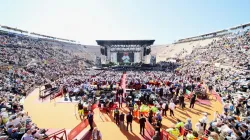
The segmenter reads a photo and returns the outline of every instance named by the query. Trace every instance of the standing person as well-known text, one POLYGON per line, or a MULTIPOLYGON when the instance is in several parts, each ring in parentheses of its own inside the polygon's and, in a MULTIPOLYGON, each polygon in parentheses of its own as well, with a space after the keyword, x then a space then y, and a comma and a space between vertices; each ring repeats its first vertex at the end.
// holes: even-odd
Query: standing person
POLYGON ((167 118, 167 113, 169 106, 167 101, 166 103, 162 105, 163 111, 162 112, 162 116, 166 116, 167 118))
POLYGON ((113 83, 111 81, 110 86, 110 90, 113 91, 113 83))
POLYGON ((130 126, 130 130, 132 133, 132 127, 133 115, 132 117, 131 112, 128 112, 130 113, 126 116, 127 124, 127 132, 128 130, 129 124, 130 126))
POLYGON ((148 98, 146 98, 147 102, 148 103, 149 103, 150 95, 148 92, 146 97, 148 98))
POLYGON ((102 135, 100 131, 95 127, 93 130, 92 135, 92 140, 102 140, 102 135))
POLYGON ((184 109, 184 97, 182 93, 179 97, 179 103, 181 108, 184 109))
POLYGON ((157 120, 155 127, 155 131, 158 131, 160 134, 161 125, 162 127, 161 121, 157 120))
POLYGON ((153 122, 153 112, 154 111, 150 110, 148 118, 149 123, 152 124, 153 122))
POLYGON ((89 100, 88 105, 88 111, 92 111, 92 104, 89 100))
POLYGON ((157 120, 161 122, 162 121, 162 117, 160 112, 158 112, 156 116, 157 120))
POLYGON ((122 108, 123 99, 122 95, 119 95, 118 100, 119 104, 119 108, 122 108))
POLYGON ((162 98, 163 94, 163 87, 160 88, 159 96, 162 98))
POLYGON ((207 113, 201 113, 204 115, 201 120, 203 121, 201 122, 203 127, 203 129, 205 132, 208 121, 208 118, 207 113))
MULTIPOLYGON (((132 105, 132 101, 130 101, 129 104, 129 108, 130 112, 133 112, 134 108, 133 103, 132 105)), ((132 113, 132 115, 133 115, 133 114, 132 113)))
POLYGON ((119 117, 120 121, 119 124, 120 128, 122 124, 123 129, 125 125, 124 124, 124 115, 125 117, 124 113, 121 112, 119 117))
POLYGON ((84 118, 84 111, 83 106, 81 102, 79 102, 78 105, 78 111, 79 117, 82 121, 84 118))
POLYGON ((183 129, 184 128, 184 124, 181 120, 177 119, 177 122, 176 127, 179 128, 180 132, 182 128, 183 129))
POLYGON ((109 111, 110 108, 109 107, 110 103, 107 98, 106 101, 104 105, 106 110, 106 114, 110 114, 110 109, 109 111))
POLYGON ((174 110, 176 105, 172 102, 174 101, 171 101, 169 105, 170 113, 170 117, 174 116, 174 110))
POLYGON ((94 130, 93 129, 93 114, 90 110, 87 117, 91 130, 90 128, 90 131, 94 130))
POLYGON ((177 85, 176 92, 176 96, 178 96, 180 91, 180 87, 178 86, 177 85))
POLYGON ((190 108, 194 108, 194 106, 196 99, 196 95, 194 93, 190 100, 190 108))
POLYGON ((114 112, 114 118, 116 122, 117 125, 119 125, 119 116, 120 114, 118 108, 117 106, 114 112))
POLYGON ((136 102, 134 105, 134 111, 133 109, 134 114, 133 112, 135 118, 139 118, 139 112, 138 111, 139 107, 136 102))
POLYGON ((145 127, 146 119, 143 115, 142 113, 141 116, 141 117, 139 121, 140 125, 140 134, 142 134, 142 132, 144 136, 144 132, 145 127))

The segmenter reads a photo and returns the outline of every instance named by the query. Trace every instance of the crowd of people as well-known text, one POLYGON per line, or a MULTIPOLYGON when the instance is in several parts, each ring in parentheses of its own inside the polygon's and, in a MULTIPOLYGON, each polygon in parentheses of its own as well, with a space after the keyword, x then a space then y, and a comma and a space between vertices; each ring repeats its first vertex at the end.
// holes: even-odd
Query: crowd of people
MULTIPOLYGON (((14 33, 0 32, 0 70, 1 132, 1 138, 9 137, 15 139, 26 136, 25 140, 31 137, 41 138, 46 136, 46 130, 37 128, 27 113, 23 111, 22 101, 24 97, 38 85, 42 85, 48 83, 52 83, 58 87, 63 87, 65 93, 78 93, 83 90, 83 95, 93 90, 93 95, 98 96, 103 99, 104 107, 108 107, 106 103, 110 96, 105 93, 99 94, 98 90, 107 90, 116 91, 116 95, 111 102, 126 103, 131 113, 127 115, 114 111, 117 124, 124 123, 124 118, 128 119, 127 130, 130 126, 132 132, 132 124, 133 117, 137 117, 141 125, 141 134, 144 134, 145 123, 146 118, 155 128, 156 132, 153 139, 158 139, 160 134, 162 117, 168 114, 169 109, 169 116, 174 116, 174 111, 177 104, 182 108, 187 107, 193 108, 197 98, 207 98, 207 91, 216 91, 221 96, 224 110, 222 114, 215 113, 215 120, 207 120, 207 113, 197 122, 192 122, 188 118, 186 123, 178 120, 177 124, 166 130, 167 132, 176 137, 184 136, 186 138, 191 140, 205 135, 214 140, 221 139, 245 139, 249 138, 250 131, 249 105, 250 107, 249 92, 250 87, 249 80, 250 76, 249 72, 250 50, 250 35, 249 30, 245 30, 216 38, 213 42, 206 46, 194 48, 191 54, 175 63, 171 62, 161 62, 160 65, 165 68, 165 71, 126 71, 127 88, 133 89, 128 93, 121 91, 121 79, 123 72, 111 70, 82 70, 78 62, 80 57, 54 46, 53 41, 31 37, 14 33), (190 104, 188 107, 184 102, 184 98, 190 98, 190 104), (145 113, 135 114, 138 110, 145 113), (186 132, 182 134, 182 128, 186 132)), ((95 128, 93 128, 94 132, 100 132, 95 128)))
POLYGON ((73 61, 79 58, 78 57, 62 49, 59 49, 55 46, 53 46, 53 42, 51 42, 41 39, 33 38, 29 36, 0 32, 0 45, 1 49, 0 53, 1 57, 0 56, 1 74, 1 85, 2 90, 14 90, 21 92, 25 92, 36 85, 40 85, 46 83, 48 83, 66 75, 71 74, 79 74, 79 66, 77 62, 73 61))
MULTIPOLYGON (((208 114, 204 113, 202 118, 196 122, 192 122, 189 118, 185 123, 177 119, 177 123, 166 130, 169 133, 176 139, 179 137, 192 140, 204 137, 215 140, 222 139, 234 139, 241 140, 249 138, 250 131, 249 120, 250 122, 249 113, 250 98, 249 93, 250 86, 249 79, 249 68, 250 52, 248 47, 250 41, 249 30, 242 31, 218 38, 207 46, 195 48, 190 55, 186 56, 184 61, 180 61, 181 66, 176 69, 165 71, 149 71, 145 72, 141 71, 127 71, 127 84, 129 88, 140 89, 145 89, 150 92, 144 92, 139 98, 139 102, 136 101, 136 94, 132 91, 126 95, 132 99, 126 101, 130 111, 127 117, 131 116, 140 118, 141 128, 144 128, 145 122, 141 118, 147 117, 148 121, 155 127, 156 133, 153 139, 158 139, 160 132, 162 116, 167 115, 166 111, 169 110, 169 115, 174 117, 174 111, 177 104, 181 108, 185 107, 184 99, 189 91, 193 94, 190 98, 190 108, 193 108, 195 104, 196 98, 206 98, 207 91, 214 95, 214 91, 218 93, 220 98, 217 98, 218 101, 223 103, 223 114, 219 114, 216 111, 213 120, 208 120, 208 114), (155 96, 154 102, 150 103, 151 93, 155 96), (135 115, 138 109, 141 112, 139 116, 135 115)), ((115 110, 115 118, 119 118, 119 112, 115 110)), ((130 121, 128 121, 127 130, 128 130, 130 121)), ((120 118, 124 121, 124 116, 120 118)))
POLYGON ((0 95, 1 107, 0 105, 1 113, 1 134, 0 139, 32 139, 40 139, 47 136, 45 135, 46 129, 40 129, 33 123, 31 119, 28 115, 23 109, 23 105, 24 97, 26 96, 33 90, 38 86, 55 81, 60 78, 69 75, 77 75, 82 72, 79 71, 80 67, 77 60, 81 58, 57 46, 55 46, 52 40, 37 38, 21 34, 8 32, 4 31, 0 31, 0 95))
POLYGON ((28 139, 32 136, 37 139, 41 139, 47 137, 47 135, 45 134, 47 130, 38 128, 35 123, 33 123, 31 119, 28 115, 28 113, 23 110, 23 106, 24 98, 22 95, 9 92, 5 92, 0 94, 0 103, 1 101, 0 109, 1 107, 0 122, 1 126, 0 127, 0 138, 1 140, 10 139, 28 139))

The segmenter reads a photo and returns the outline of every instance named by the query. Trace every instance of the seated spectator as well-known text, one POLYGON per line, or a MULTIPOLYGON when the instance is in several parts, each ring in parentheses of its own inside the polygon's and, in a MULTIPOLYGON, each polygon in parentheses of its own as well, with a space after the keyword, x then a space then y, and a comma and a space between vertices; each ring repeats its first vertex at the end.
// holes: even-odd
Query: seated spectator
POLYGON ((172 127, 166 130, 168 132, 174 136, 176 138, 178 138, 180 134, 179 128, 177 128, 177 127, 173 125, 172 127))
POLYGON ((32 132, 29 128, 23 136, 22 136, 21 140, 35 140, 35 139, 32 134, 32 132))
POLYGON ((179 119, 177 119, 176 127, 180 129, 184 128, 184 123, 179 119))
POLYGON ((160 140, 160 135, 159 131, 155 131, 155 134, 152 138, 152 140, 160 140))
POLYGON ((192 123, 190 118, 188 118, 186 124, 185 122, 184 128, 186 131, 191 130, 192 130, 192 123))
POLYGON ((192 131, 188 131, 187 136, 186 134, 186 139, 189 140, 194 140, 195 136, 194 136, 192 131))
POLYGON ((15 127, 12 125, 10 125, 7 132, 9 133, 7 134, 11 137, 9 138, 17 139, 18 137, 17 128, 13 128, 15 127))
POLYGON ((7 121, 6 126, 8 129, 10 125, 13 125, 14 127, 13 119, 12 120, 11 118, 7 121))

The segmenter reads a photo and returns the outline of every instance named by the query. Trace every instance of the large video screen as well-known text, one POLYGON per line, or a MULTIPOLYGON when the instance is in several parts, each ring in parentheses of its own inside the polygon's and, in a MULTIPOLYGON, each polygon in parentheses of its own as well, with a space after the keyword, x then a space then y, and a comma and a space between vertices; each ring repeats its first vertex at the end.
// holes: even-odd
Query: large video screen
POLYGON ((134 53, 130 52, 118 52, 117 55, 117 62, 120 63, 133 63, 134 61, 134 53))

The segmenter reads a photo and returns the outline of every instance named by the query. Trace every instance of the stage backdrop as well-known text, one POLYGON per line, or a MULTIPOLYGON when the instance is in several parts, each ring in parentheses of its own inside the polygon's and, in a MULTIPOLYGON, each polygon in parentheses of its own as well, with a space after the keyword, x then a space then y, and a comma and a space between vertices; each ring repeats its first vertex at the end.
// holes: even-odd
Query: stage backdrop
POLYGON ((101 57, 97 56, 96 59, 96 66, 99 67, 101 66, 101 57))
POLYGON ((130 52, 118 52, 117 55, 117 62, 120 63, 133 63, 134 61, 134 53, 130 52))

